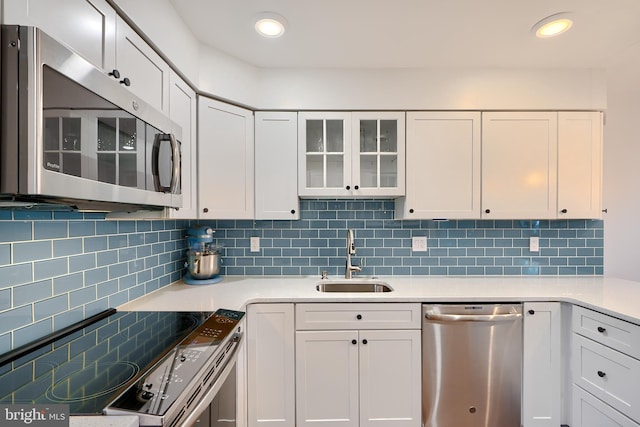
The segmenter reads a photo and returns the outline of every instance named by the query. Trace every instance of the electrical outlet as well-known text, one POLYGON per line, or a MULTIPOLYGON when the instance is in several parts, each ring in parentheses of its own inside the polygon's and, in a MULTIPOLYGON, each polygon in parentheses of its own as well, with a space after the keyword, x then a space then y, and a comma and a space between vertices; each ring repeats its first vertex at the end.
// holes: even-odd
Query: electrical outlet
POLYGON ((415 252, 426 252, 427 250, 427 237, 425 236, 416 236, 412 237, 412 251, 415 252))
POLYGON ((251 237, 250 240, 250 252, 259 252, 260 250, 260 238, 258 237, 251 237))
POLYGON ((530 252, 539 252, 539 237, 532 236, 534 237, 530 237, 529 248, 530 252))

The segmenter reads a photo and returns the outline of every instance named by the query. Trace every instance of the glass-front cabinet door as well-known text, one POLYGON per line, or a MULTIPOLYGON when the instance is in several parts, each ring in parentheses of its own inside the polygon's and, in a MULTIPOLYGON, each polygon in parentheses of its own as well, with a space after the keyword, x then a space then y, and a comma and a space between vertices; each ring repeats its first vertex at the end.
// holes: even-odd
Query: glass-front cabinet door
POLYGON ((316 113, 302 112, 298 114, 299 168, 299 196, 349 196, 352 189, 351 176, 351 113, 337 112, 320 112, 316 113))
POLYGON ((307 196, 346 197, 370 196, 377 197, 395 197, 404 195, 405 112, 302 112, 298 114, 299 150, 299 195, 303 197, 307 196))
POLYGON ((405 112, 353 112, 352 116, 353 128, 353 168, 352 175, 359 188, 358 195, 387 197, 388 196, 404 196, 405 130, 405 112))

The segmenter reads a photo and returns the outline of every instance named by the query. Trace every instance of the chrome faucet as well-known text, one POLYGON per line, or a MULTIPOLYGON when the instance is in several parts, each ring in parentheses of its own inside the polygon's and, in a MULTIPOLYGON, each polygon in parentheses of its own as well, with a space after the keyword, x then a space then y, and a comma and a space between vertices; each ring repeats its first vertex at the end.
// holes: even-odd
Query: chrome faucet
POLYGON ((351 257, 356 254, 356 249, 354 239, 354 234, 352 229, 348 229, 347 240, 347 255, 346 260, 345 279, 352 279, 352 272, 361 272, 363 263, 361 259, 361 265, 357 266, 351 264, 351 257))

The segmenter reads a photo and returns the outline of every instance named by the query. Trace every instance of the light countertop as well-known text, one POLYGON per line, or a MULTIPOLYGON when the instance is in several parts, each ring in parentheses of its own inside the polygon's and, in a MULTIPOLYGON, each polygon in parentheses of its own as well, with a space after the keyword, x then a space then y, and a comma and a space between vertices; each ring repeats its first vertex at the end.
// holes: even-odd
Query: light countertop
POLYGON ((208 285, 187 285, 180 281, 119 306, 117 310, 148 311, 212 311, 219 308, 243 310, 247 304, 273 302, 476 302, 558 301, 581 305, 640 325, 640 282, 598 276, 594 277, 575 276, 565 277, 423 277, 404 276, 378 277, 395 288, 393 292, 377 293, 321 293, 314 288, 319 277, 273 276, 248 277, 226 276, 220 283, 208 285))

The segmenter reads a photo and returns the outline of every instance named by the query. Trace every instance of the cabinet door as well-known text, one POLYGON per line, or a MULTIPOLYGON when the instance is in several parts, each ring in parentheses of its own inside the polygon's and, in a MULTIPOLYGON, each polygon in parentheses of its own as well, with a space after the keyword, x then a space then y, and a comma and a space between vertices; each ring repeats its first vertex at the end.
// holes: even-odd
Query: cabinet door
POLYGON ((72 0, 62 1, 40 0, 4 0, 4 10, 3 23, 37 26, 53 38, 66 44, 96 66, 109 72, 115 68, 115 55, 116 11, 104 0, 72 0))
POLYGON ((558 214, 560 218, 600 218, 602 209, 602 178, 603 156, 602 127, 602 112, 558 112, 558 214))
POLYGON ((171 71, 170 76, 170 95, 169 104, 170 118, 181 127, 181 167, 182 173, 181 178, 182 208, 178 210, 172 209, 168 210, 171 218, 197 218, 197 185, 196 162, 196 94, 175 72, 171 71))
POLYGON ((253 304, 248 306, 247 333, 247 367, 248 389, 247 393, 248 427, 255 427, 266 424, 276 427, 295 427, 295 415, 294 348, 295 344, 294 319, 294 311, 293 304, 253 304))
POLYGON ((524 303, 523 340, 523 380, 522 403, 522 427, 557 427, 560 423, 560 414, 561 400, 560 396, 561 380, 561 310, 560 303, 524 303))
POLYGON ((360 331, 359 336, 360 386, 360 427, 397 427, 406 426, 419 427, 421 423, 421 330, 389 330, 387 331, 360 331))
POLYGON ((481 148, 480 121, 480 112, 409 112, 407 116, 407 149, 406 164, 407 172, 406 197, 396 200, 396 218, 401 219, 480 219, 481 148))
POLYGON ((351 180, 351 114, 342 112, 327 113, 317 112, 300 112, 298 116, 298 195, 303 196, 322 196, 343 197, 352 195, 351 190, 355 187, 351 180))
POLYGON ((299 201, 297 191, 297 112, 255 112, 255 219, 281 219, 286 220, 299 219, 299 201))
POLYGON ((405 112, 353 112, 352 117, 352 142, 353 146, 351 182, 354 189, 354 195, 361 196, 402 196, 405 192, 405 112))
POLYGON ((358 402, 358 331, 297 331, 296 336, 296 426, 315 426, 319 427, 334 426, 359 427, 358 402))
POLYGON ((639 427, 640 425, 630 419, 574 384, 573 386, 573 422, 572 426, 577 427, 639 427))
POLYGON ((130 82, 129 88, 135 95, 162 112, 169 115, 169 75, 170 67, 139 35, 120 18, 117 18, 117 34, 116 67, 120 71, 121 79, 128 78, 130 82))
POLYGON ((557 113, 549 112, 493 112, 482 114, 482 216, 488 219, 548 219, 556 217, 557 194, 557 113))
POLYGON ((248 110, 199 96, 198 121, 199 132, 198 139, 198 195, 199 219, 251 219, 254 214, 254 151, 253 113, 248 110))

